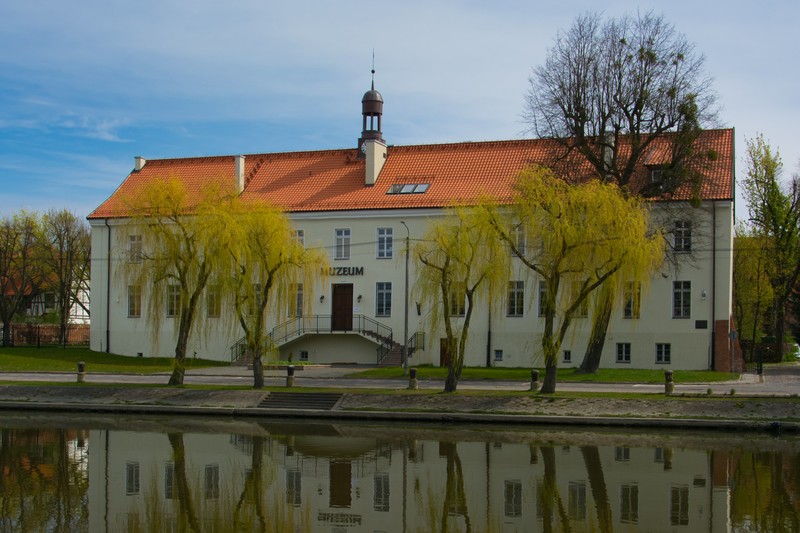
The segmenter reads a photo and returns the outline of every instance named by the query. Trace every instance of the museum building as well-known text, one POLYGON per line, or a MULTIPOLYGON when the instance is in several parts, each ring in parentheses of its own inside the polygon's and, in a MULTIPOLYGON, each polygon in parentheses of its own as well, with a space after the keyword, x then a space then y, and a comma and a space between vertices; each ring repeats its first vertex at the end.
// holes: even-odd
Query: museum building
MULTIPOLYGON (((405 251, 424 234, 430 222, 445 216, 453 203, 468 205, 490 195, 503 205, 512 202, 514 178, 528 166, 561 160, 565 144, 554 138, 400 146, 386 144, 382 131, 383 97, 373 87, 362 98, 363 129, 356 147, 346 149, 149 160, 136 156, 134 168, 116 191, 88 216, 92 231, 92 298, 91 349, 133 356, 174 356, 177 319, 166 313, 157 334, 151 331, 146 315, 147 288, 129 286, 119 272, 142 239, 130 234, 131 214, 124 196, 158 180, 178 179, 191 197, 200 198, 200 190, 223 183, 233 184, 242 201, 266 201, 286 211, 303 245, 323 248, 329 255, 330 270, 321 286, 297 290, 295 302, 267 325, 280 360, 306 360, 317 363, 399 364, 404 349, 411 365, 446 363, 442 330, 431 330, 431 311, 415 292, 417 265, 405 251)), ((643 290, 635 283, 617 298, 600 365, 604 367, 741 370, 732 324, 732 274, 735 166, 733 129, 704 130, 696 141, 695 151, 713 154, 694 170, 703 176, 698 190, 684 184, 671 193, 655 196, 650 219, 668 229, 665 262, 643 290)), ((542 367, 541 347, 543 282, 519 267, 517 279, 510 282, 507 297, 499 306, 480 305, 471 319, 466 366, 542 367)), ((209 299, 201 305, 186 354, 217 360, 238 359, 242 354, 242 332, 224 321, 209 299)), ((652 142, 629 185, 634 190, 652 189, 671 156, 669 138, 652 142)), ((580 366, 591 327, 591 309, 576 318, 560 350, 559 367, 580 366)), ((574 182, 591 178, 589 165, 577 163, 563 174, 574 182)))

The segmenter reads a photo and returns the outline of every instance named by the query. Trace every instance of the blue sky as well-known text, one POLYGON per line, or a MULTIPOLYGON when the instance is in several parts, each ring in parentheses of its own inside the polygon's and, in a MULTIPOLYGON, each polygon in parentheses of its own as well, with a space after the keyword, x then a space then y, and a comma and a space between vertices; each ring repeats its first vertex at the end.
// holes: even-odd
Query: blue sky
POLYGON ((800 121, 796 28, 800 7, 796 0, 762 3, 738 1, 608 2, 571 1, 553 2, 507 1, 306 2, 282 3, 265 0, 194 1, 158 0, 74 0, 7 0, 0 7, 0 216, 24 209, 67 208, 84 217, 112 193, 133 167, 133 157, 160 158, 354 147, 361 130, 360 98, 369 87, 373 48, 376 60, 376 86, 385 97, 383 136, 394 145, 521 138, 525 126, 520 119, 531 68, 541 63, 558 30, 567 28, 577 14, 601 7, 608 16, 652 10, 662 14, 703 53, 719 99, 721 126, 737 128, 737 174, 743 175, 744 138, 760 132, 782 153, 786 175, 799 171, 800 151, 794 129, 800 121))

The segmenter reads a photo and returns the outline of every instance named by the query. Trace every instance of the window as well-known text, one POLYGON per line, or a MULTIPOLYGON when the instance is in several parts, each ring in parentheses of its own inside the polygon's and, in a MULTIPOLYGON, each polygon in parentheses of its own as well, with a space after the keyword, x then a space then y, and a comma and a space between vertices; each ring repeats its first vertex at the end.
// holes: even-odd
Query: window
POLYGON ((130 262, 139 263, 143 258, 142 235, 130 235, 129 238, 128 257, 130 262))
POLYGON ((671 364, 671 344, 667 343, 656 343, 656 364, 671 364))
POLYGON ((167 287, 167 317, 177 317, 180 312, 181 301, 180 286, 171 284, 167 287))
POLYGON ((335 260, 343 260, 350 259, 350 252, 351 232, 349 228, 335 229, 335 260))
POLYGON ((512 317, 522 317, 524 309, 524 281, 511 281, 509 282, 507 312, 507 316, 512 317))
POLYGON ((165 465, 164 474, 164 489, 165 499, 170 500, 175 499, 177 495, 176 491, 175 478, 175 468, 174 463, 169 463, 165 465))
POLYGON ((631 363, 631 343, 617 343, 617 348, 616 363, 631 363))
POLYGON ((385 317, 391 316, 392 282, 376 282, 376 308, 375 315, 385 317))
POLYGON ((671 525, 688 525, 689 500, 689 493, 688 486, 672 486, 670 489, 670 521, 671 525))
POLYGON ((563 362, 566 363, 571 363, 571 350, 564 350, 563 353, 563 362))
POLYGON ((308 361, 309 353, 307 350, 301 350, 300 353, 300 361, 308 361))
POLYGON ((390 512, 390 479, 388 474, 384 473, 377 473, 374 477, 374 490, 373 509, 378 512, 390 512))
POLYGON ((520 517, 522 514, 522 486, 521 482, 516 480, 510 481, 504 481, 504 515, 507 517, 520 517))
POLYGON ((139 462, 126 462, 126 495, 135 495, 139 493, 140 487, 140 467, 139 462))
POLYGON ((393 228, 377 228, 377 258, 381 259, 393 257, 393 228))
POLYGON ((654 184, 659 184, 663 182, 664 176, 664 170, 661 168, 651 168, 649 172, 650 182, 654 184))
MULTIPOLYGON (((575 311, 573 318, 586 318, 588 314, 589 299, 587 295, 581 302, 578 307, 575 311)), ((582 288, 584 284, 575 282, 571 284, 571 291, 573 302, 579 297, 582 288)))
POLYGON ((623 318, 628 319, 640 319, 641 282, 625 282, 623 299, 624 297, 623 318))
POLYGON ((638 523, 638 485, 634 484, 627 485, 623 484, 620 491, 620 522, 634 524, 638 523))
POLYGON ((690 300, 691 296, 691 281, 673 281, 673 318, 690 318, 691 310, 691 304, 690 300))
POLYGON ((128 317, 134 318, 141 316, 141 286, 137 285, 128 285, 128 317))
POLYGON ((539 288, 538 311, 538 316, 542 317, 545 316, 546 310, 547 286, 545 281, 539 281, 539 288))
POLYGON ((568 514, 570 519, 575 520, 585 520, 586 516, 586 483, 582 481, 578 482, 570 481, 568 487, 568 514))
POLYGON ((692 228, 691 221, 679 220, 674 222, 674 251, 677 253, 686 253, 691 252, 692 246, 692 228))
POLYGON ((628 462, 630 459, 630 448, 626 446, 622 447, 615 447, 615 461, 622 462, 628 462))
POLYGON ((220 286, 212 285, 208 286, 206 295, 207 297, 207 317, 219 317, 221 314, 221 297, 220 286))
POLYGON ((204 485, 205 491, 204 491, 206 499, 218 499, 220 490, 219 483, 219 465, 205 465, 205 475, 204 477, 205 481, 204 485))
POLYGON ((429 183, 419 183, 415 184, 393 184, 389 189, 386 194, 418 194, 425 193, 429 187, 429 183))
POLYGON ((526 237, 525 228, 521 223, 511 228, 509 235, 511 241, 511 245, 509 245, 509 251, 512 256, 517 255, 524 256, 526 252, 526 237), (515 247, 517 253, 513 252, 515 247))
POLYGON ((298 508, 301 504, 301 472, 297 469, 286 469, 286 492, 287 504, 298 508))
POLYGON ((450 305, 450 314, 453 316, 465 316, 466 296, 466 287, 464 282, 454 282, 451 284, 450 305))
POLYGON ((303 283, 295 283, 290 286, 288 317, 299 318, 303 316, 303 303, 304 299, 303 290, 303 283))
POLYGON ((298 229, 294 231, 293 240, 300 245, 304 247, 304 230, 302 229, 298 229))
POLYGON ((495 349, 494 352, 494 360, 497 361, 502 361, 503 359, 503 350, 499 349, 495 349))

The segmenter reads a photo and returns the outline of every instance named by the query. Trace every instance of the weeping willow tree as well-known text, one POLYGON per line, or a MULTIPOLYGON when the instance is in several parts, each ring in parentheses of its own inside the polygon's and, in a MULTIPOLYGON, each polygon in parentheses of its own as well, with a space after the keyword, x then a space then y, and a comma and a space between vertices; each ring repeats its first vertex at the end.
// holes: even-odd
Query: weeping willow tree
MULTIPOLYGON (((486 217, 478 210, 457 206, 443 219, 431 222, 423 238, 414 246, 414 255, 420 264, 416 289, 422 301, 430 303, 432 330, 443 325, 445 336, 444 340, 448 363, 448 372, 444 392, 455 392, 462 372, 468 339, 469 326, 479 298, 483 297, 492 305, 496 295, 505 295, 509 274, 507 249, 496 236, 486 217)), ((486 200, 482 202, 484 209, 490 209, 490 202, 486 200)))
POLYGON ((555 393, 558 353, 574 317, 579 314, 593 292, 605 284, 628 280, 646 280, 663 259, 663 239, 649 231, 649 211, 640 199, 624 195, 616 185, 593 181, 574 186, 556 177, 550 170, 543 167, 534 167, 521 172, 515 184, 515 197, 506 216, 493 209, 486 210, 487 217, 503 241, 507 243, 520 262, 544 283, 540 312, 544 322, 541 338, 541 347, 545 365, 545 377, 541 393, 555 393))
POLYGON ((204 290, 213 273, 219 270, 222 259, 219 244, 220 227, 215 224, 213 214, 226 195, 221 189, 208 188, 201 195, 191 194, 178 179, 153 180, 153 184, 124 199, 131 214, 131 223, 118 232, 118 247, 123 250, 124 261, 119 271, 128 287, 128 315, 140 316, 142 296, 146 293, 147 311, 146 318, 155 343, 165 319, 175 322, 176 341, 173 371, 168 385, 182 385, 184 380, 187 346, 196 321, 198 307, 204 290))
POLYGON ((221 228, 218 244, 224 251, 225 267, 213 281, 213 288, 232 299, 235 317, 243 331, 247 348, 253 359, 254 388, 264 388, 263 355, 274 347, 266 325, 269 317, 279 318, 291 300, 294 305, 300 286, 304 307, 312 300, 314 287, 327 270, 327 258, 319 249, 306 249, 285 214, 279 209, 264 202, 244 203, 237 199, 233 199, 214 213, 215 225, 221 228))

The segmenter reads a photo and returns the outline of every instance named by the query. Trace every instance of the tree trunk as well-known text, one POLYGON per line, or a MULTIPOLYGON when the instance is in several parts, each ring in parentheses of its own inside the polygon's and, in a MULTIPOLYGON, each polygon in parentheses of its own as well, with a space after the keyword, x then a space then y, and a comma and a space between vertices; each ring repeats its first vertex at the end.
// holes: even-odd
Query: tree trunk
POLYGON ((186 522, 188 522, 188 530, 199 533, 201 530, 196 512, 194 506, 194 499, 187 478, 187 469, 184 443, 182 434, 178 433, 168 433, 168 439, 173 450, 174 472, 174 480, 178 503, 179 513, 179 530, 186 530, 186 522))
POLYGON ((444 388, 444 392, 454 392, 457 390, 458 378, 455 367, 454 365, 449 365, 448 373, 446 379, 444 388))
POLYGON ((554 362, 547 362, 545 366, 545 376, 541 390, 541 394, 551 394, 555 393, 556 386, 556 382, 557 364, 554 362))
POLYGON ((582 446, 581 451, 585 465, 596 509, 598 526, 601 533, 608 533, 613 532, 612 514, 599 451, 597 446, 582 446))
POLYGON ((598 294, 599 299, 595 311, 595 315, 589 340, 583 360, 577 373, 584 374, 589 373, 594 374, 598 372, 599 367, 613 308, 613 295, 605 290, 600 290, 598 294))
POLYGON ((176 345, 174 365, 172 374, 167 385, 183 385, 185 374, 185 364, 186 344, 187 342, 185 337, 179 334, 179 339, 176 345))
POLYGON ((2 337, 2 347, 8 347, 13 346, 13 341, 11 337, 11 325, 10 321, 4 321, 2 329, 3 334, 2 337))
POLYGON ((786 300, 783 298, 776 298, 775 303, 775 331, 776 353, 778 358, 778 362, 782 362, 784 355, 785 314, 786 304, 786 300))
POLYGON ((253 367, 254 389, 260 389, 264 388, 264 373, 262 355, 262 347, 259 345, 253 349, 253 367))

